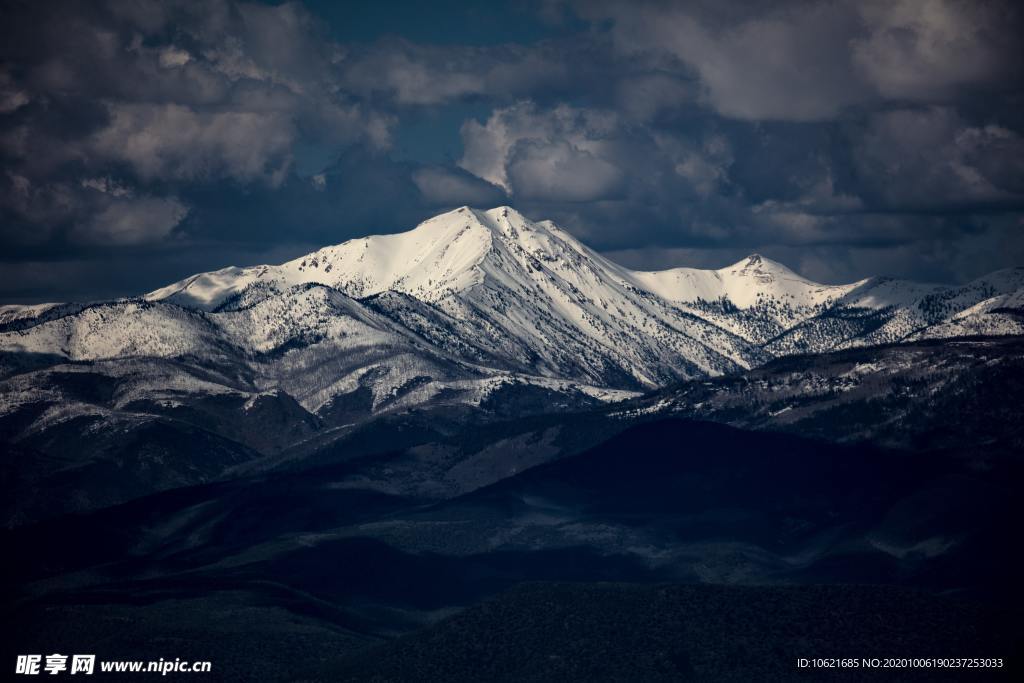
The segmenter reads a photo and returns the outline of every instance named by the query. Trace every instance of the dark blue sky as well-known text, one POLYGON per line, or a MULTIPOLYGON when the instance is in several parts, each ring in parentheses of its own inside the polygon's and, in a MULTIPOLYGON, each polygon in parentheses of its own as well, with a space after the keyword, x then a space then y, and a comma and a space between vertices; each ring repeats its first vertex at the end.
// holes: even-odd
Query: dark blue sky
POLYGON ((405 0, 386 2, 339 2, 335 0, 306 1, 305 6, 326 24, 330 39, 346 44, 359 43, 368 44, 389 36, 398 36, 414 42, 459 46, 489 46, 498 43, 532 43, 575 33, 587 27, 576 18, 555 23, 546 19, 541 4, 515 0, 508 2, 437 0, 428 3, 405 0))
POLYGON ((177 2, 1 2, 0 41, 0 302, 87 299, 136 294, 200 270, 280 260, 358 235, 403 230, 452 206, 512 204, 535 219, 551 218, 614 259, 634 267, 721 266, 757 250, 821 281, 840 282, 876 274, 959 282, 998 268, 1024 264, 1024 129, 1020 10, 1009 2, 601 2, 546 0, 511 2, 177 2))

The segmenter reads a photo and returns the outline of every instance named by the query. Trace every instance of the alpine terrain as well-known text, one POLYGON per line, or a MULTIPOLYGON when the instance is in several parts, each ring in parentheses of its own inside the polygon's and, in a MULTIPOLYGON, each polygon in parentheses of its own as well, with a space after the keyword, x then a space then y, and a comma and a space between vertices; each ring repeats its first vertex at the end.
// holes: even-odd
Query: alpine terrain
POLYGON ((819 285, 758 254, 718 270, 633 271, 613 263, 550 222, 532 222, 507 206, 483 212, 463 206, 404 233, 355 239, 285 263, 201 273, 134 299, 0 308, 0 539, 13 600, 3 617, 20 628, 4 647, 11 652, 97 652, 98 656, 210 660, 232 679, 301 680, 752 680, 769 670, 784 679, 798 657, 857 649, 849 655, 1005 656, 1024 641, 1018 621, 1020 549, 1014 542, 1024 450, 1024 268, 1000 271, 961 286, 937 286, 878 277, 843 285, 819 285))
MULTIPOLYGON (((4 465, 20 486, 67 485, 69 468, 96 486, 76 486, 48 507, 79 510, 110 504, 144 492, 220 478, 231 472, 260 470, 305 457, 380 421, 442 411, 485 420, 599 407, 688 380, 733 376, 783 356, 984 335, 1016 335, 1024 331, 1024 268, 1001 271, 962 286, 942 287, 878 277, 841 286, 817 284, 758 254, 716 271, 682 268, 653 272, 635 272, 609 261, 549 221, 532 222, 508 206, 482 211, 464 207, 431 218, 406 233, 354 239, 279 265, 232 268, 199 274, 136 298, 102 302, 3 307, 0 311, 0 434, 14 454, 4 465), (180 454, 185 443, 203 457, 180 454)), ((8 504, 8 524, 52 512, 24 502, 8 504)), ((425 418, 429 430, 444 423, 425 418)))

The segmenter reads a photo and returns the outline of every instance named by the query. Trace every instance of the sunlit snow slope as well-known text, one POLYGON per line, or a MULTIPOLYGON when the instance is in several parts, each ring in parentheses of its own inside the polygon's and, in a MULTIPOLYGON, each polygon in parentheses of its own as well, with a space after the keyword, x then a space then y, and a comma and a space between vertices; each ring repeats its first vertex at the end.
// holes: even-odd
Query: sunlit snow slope
POLYGON ((372 385, 373 404, 386 404, 400 394, 427 401, 447 387, 474 385, 477 399, 498 381, 571 382, 594 394, 606 389, 643 390, 681 379, 717 375, 755 366, 775 356, 947 336, 1021 333, 1024 269, 1008 269, 956 288, 876 278, 845 285, 821 285, 757 254, 719 270, 679 268, 655 272, 635 272, 607 260, 549 221, 533 222, 507 206, 484 211, 464 207, 434 217, 405 233, 355 239, 279 265, 232 268, 196 275, 148 294, 145 298, 87 305, 9 306, 0 309, 0 350, 83 360, 155 357, 238 364, 252 370, 257 390, 283 388, 313 411, 364 385, 372 385))

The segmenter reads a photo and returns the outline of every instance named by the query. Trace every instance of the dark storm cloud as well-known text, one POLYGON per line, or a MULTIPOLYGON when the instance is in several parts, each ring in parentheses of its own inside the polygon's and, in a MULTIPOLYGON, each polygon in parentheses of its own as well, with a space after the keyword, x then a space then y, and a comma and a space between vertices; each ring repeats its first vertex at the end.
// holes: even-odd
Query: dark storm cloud
POLYGON ((6 166, 3 196, 5 238, 19 243, 40 227, 81 241, 91 239, 112 244, 163 240, 189 211, 181 202, 181 185, 230 181, 278 188, 287 178, 294 162, 294 147, 302 138, 313 137, 323 146, 340 150, 354 144, 387 147, 389 119, 346 96, 336 85, 337 48, 319 38, 315 21, 300 4, 270 6, 237 3, 110 2, 104 3, 33 3, 12 7, 4 32, 3 125, 0 148, 6 166))
MULTIPOLYGON (((870 258, 849 259, 850 250, 898 250, 909 263, 915 248, 952 261, 954 252, 938 246, 968 239, 978 244, 1013 241, 1024 199, 1017 190, 1021 174, 1020 135, 999 125, 972 126, 948 108, 928 107, 890 110, 829 123, 759 123, 708 120, 682 129, 640 125, 618 111, 562 107, 546 108, 523 102, 497 110, 484 122, 469 122, 463 127, 464 153, 458 164, 508 191, 513 201, 533 215, 556 217, 597 248, 624 252, 634 265, 669 267, 674 261, 657 257, 681 245, 720 252, 719 265, 755 249, 786 255, 794 263, 807 260, 793 255, 797 248, 833 256, 816 260, 813 270, 823 276, 825 261, 837 264, 828 279, 840 279, 864 273, 870 258), (1007 220, 983 216, 993 213, 1009 213, 1007 220), (642 255, 640 246, 658 253, 642 255)), ((959 259, 945 267, 913 263, 918 275, 946 279, 1018 262, 1024 251, 1016 244, 993 251, 979 268, 959 259)))
POLYGON ((168 270, 259 261, 362 234, 400 230, 451 206, 512 203, 533 217, 558 220, 590 244, 636 266, 721 265, 757 249, 825 280, 853 279, 881 270, 898 275, 954 280, 1024 261, 1024 129, 1020 11, 1013 3, 940 0, 881 2, 535 2, 516 6, 534 12, 531 27, 550 26, 549 35, 506 32, 499 21, 459 42, 460 30, 439 29, 437 41, 425 40, 423 26, 403 33, 401 21, 383 23, 390 30, 345 44, 331 37, 349 34, 319 17, 317 3, 106 1, 94 2, 5 3, 0 31, 0 228, 5 272, 0 297, 76 298, 143 291, 168 279, 168 270), (48 285, 29 276, 44 261, 65 275, 48 285), (117 280, 87 265, 101 258, 125 276, 117 280))
POLYGON ((582 91, 597 77, 604 54, 582 44, 560 45, 545 43, 528 46, 498 44, 488 47, 419 45, 395 37, 355 50, 341 70, 341 78, 347 88, 360 95, 399 105, 435 105, 466 99, 510 99, 527 96, 536 97, 546 92, 563 96, 574 89, 582 91), (575 53, 577 68, 570 69, 569 52, 575 53))
POLYGON ((488 120, 464 124, 462 166, 507 189, 515 202, 539 216, 557 216, 597 246, 665 267, 674 263, 661 257, 673 249, 702 249, 725 259, 753 248, 793 256, 814 251, 819 255, 811 270, 828 280, 869 272, 873 256, 850 257, 881 250, 900 255, 903 264, 892 272, 956 280, 1020 261, 1024 253, 1021 236, 1021 114, 1021 54, 1017 47, 1021 14, 1009 3, 932 2, 841 3, 567 3, 611 38, 615 51, 632 65, 633 73, 608 76, 614 97, 591 98, 601 106, 545 106, 529 100, 496 108, 488 120), (956 257, 966 242, 1001 246, 991 251, 968 249, 977 258, 973 266, 956 257), (517 159, 529 159, 527 172, 517 172, 517 159), (585 155, 589 164, 568 163, 585 155))
POLYGON ((933 107, 887 111, 872 115, 857 133, 855 163, 865 181, 865 189, 892 208, 921 207, 926 208, 1007 204, 1020 206, 1024 200, 1024 138, 1020 133, 998 124, 974 125, 966 121, 951 107, 933 107))
POLYGON ((594 21, 609 21, 616 47, 623 53, 645 55, 671 69, 674 63, 699 75, 703 100, 721 115, 750 120, 816 120, 832 118, 850 106, 875 104, 882 100, 929 102, 958 96, 963 89, 988 88, 999 90, 1021 75, 1022 61, 1019 48, 1020 13, 1011 3, 964 0, 854 0, 831 2, 787 2, 745 3, 593 2, 586 0, 573 4, 580 14, 594 21))
POLYGON ((424 166, 412 172, 412 179, 424 201, 429 205, 442 206, 450 206, 466 203, 476 206, 494 206, 504 201, 506 196, 502 189, 458 168, 453 168, 424 166))

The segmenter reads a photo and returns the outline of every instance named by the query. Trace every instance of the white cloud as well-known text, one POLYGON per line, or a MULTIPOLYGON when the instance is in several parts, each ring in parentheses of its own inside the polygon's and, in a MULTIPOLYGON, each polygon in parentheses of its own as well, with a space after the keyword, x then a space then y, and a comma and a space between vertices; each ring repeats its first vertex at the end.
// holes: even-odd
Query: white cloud
POLYGON ((272 185, 280 184, 291 163, 295 133, 286 115, 276 112, 235 111, 199 112, 181 105, 110 104, 111 123, 94 136, 87 147, 93 156, 128 163, 143 179, 171 179, 190 180, 226 176, 241 181, 262 180, 272 185))
POLYGON ((677 136, 659 134, 654 137, 658 145, 671 159, 675 173, 685 179, 700 196, 707 197, 719 190, 721 186, 728 183, 728 172, 733 160, 733 153, 729 142, 723 135, 710 135, 702 143, 692 140, 685 140, 677 136))
POLYGON ((1006 75, 1003 65, 1007 51, 1018 49, 1018 36, 1007 36, 1006 29, 1011 24, 1009 8, 998 3, 955 0, 888 0, 861 4, 860 11, 864 21, 870 27, 867 35, 855 38, 851 43, 853 63, 884 96, 899 99, 925 99, 945 96, 953 87, 990 82, 1006 75))
POLYGON ((115 197, 132 197, 134 193, 131 188, 109 177, 95 177, 93 178, 85 178, 80 183, 83 188, 91 189, 115 197))
POLYGON ((188 213, 188 208, 175 198, 138 197, 140 198, 117 198, 88 220, 74 227, 70 235, 76 242, 109 245, 131 245, 157 242, 166 238, 188 213))
POLYGON ((575 202, 585 202, 608 198, 621 193, 624 182, 624 173, 615 163, 601 157, 599 149, 590 150, 596 146, 581 145, 565 140, 546 140, 526 139, 520 141, 509 161, 507 173, 515 194, 529 200, 575 202))
POLYGON ((169 68, 181 67, 190 62, 192 58, 190 54, 186 51, 173 46, 167 46, 159 52, 159 62, 162 67, 169 68))
POLYGON ((399 103, 419 105, 437 104, 469 95, 482 93, 485 88, 484 77, 472 63, 453 65, 450 61, 437 66, 429 55, 413 55, 408 53, 412 46, 406 46, 405 50, 389 50, 374 54, 352 67, 347 74, 348 81, 360 90, 389 92, 399 103))
POLYGON ((618 126, 617 117, 612 113, 571 107, 563 105, 544 111, 531 102, 522 102, 509 107, 495 110, 484 125, 471 119, 462 126, 464 154, 457 164, 472 173, 514 194, 518 192, 552 195, 563 189, 575 197, 596 197, 614 184, 616 172, 612 161, 608 139, 618 126), (575 173, 589 176, 587 165, 592 166, 593 177, 574 177, 575 173))

